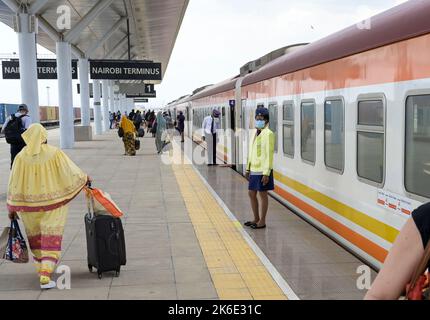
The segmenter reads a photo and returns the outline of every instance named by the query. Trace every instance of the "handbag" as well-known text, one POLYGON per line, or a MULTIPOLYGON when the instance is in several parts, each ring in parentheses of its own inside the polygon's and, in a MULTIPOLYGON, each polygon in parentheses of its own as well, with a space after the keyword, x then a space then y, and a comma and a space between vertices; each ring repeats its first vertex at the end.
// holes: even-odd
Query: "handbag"
POLYGON ((28 249, 24 238, 20 230, 19 226, 18 221, 14 219, 11 221, 11 225, 9 231, 9 235, 5 255, 5 259, 11 261, 15 263, 27 263, 29 260, 28 249))
POLYGON ((406 295, 405 300, 430 300, 430 293, 428 273, 425 273, 426 269, 427 269, 427 265, 430 259, 430 240, 425 249, 423 257, 418 266, 418 267, 413 274, 411 282, 406 286, 406 295))
POLYGON ((140 148, 140 140, 139 139, 135 139, 135 150, 139 150, 140 148))
POLYGON ((138 137, 144 137, 145 133, 145 130, 143 128, 139 128, 138 131, 138 137))
POLYGON ((120 138, 124 137, 124 131, 122 127, 119 127, 118 131, 118 135, 120 138))
POLYGON ((86 195, 88 201, 91 199, 93 202, 93 208, 96 215, 102 215, 106 213, 106 212, 114 217, 118 218, 124 215, 121 210, 112 199, 110 195, 102 190, 95 188, 90 187, 85 187, 86 195))

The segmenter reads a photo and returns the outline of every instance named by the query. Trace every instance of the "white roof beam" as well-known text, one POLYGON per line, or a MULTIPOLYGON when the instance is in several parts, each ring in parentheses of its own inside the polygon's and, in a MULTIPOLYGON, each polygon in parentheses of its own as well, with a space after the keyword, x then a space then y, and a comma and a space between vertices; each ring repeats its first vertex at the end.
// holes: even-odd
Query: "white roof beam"
POLYGON ((99 47, 103 45, 119 28, 127 19, 126 17, 122 17, 121 19, 116 22, 108 32, 100 39, 89 48, 85 53, 86 57, 91 57, 99 47))
POLYGON ((8 6, 14 13, 19 13, 20 7, 18 3, 14 0, 2 0, 2 2, 8 6))
POLYGON ((29 11, 29 13, 32 14, 38 14, 42 8, 46 5, 49 0, 37 0, 30 6, 29 11))
MULTIPOLYGON (((39 16, 38 16, 38 24, 41 29, 54 41, 57 42, 62 40, 62 34, 58 33, 55 28, 53 28, 43 17, 39 16)), ((84 56, 84 53, 78 48, 74 45, 71 45, 71 50, 73 55, 76 57, 80 58, 84 56)))
POLYGON ((102 12, 114 2, 114 0, 99 0, 95 6, 76 24, 73 28, 66 33, 63 40, 70 43, 74 43, 79 37, 83 30, 89 26, 93 20, 97 18, 102 12))
POLYGON ((110 59, 114 57, 118 51, 127 41, 128 40, 128 36, 127 35, 121 39, 113 48, 111 52, 108 52, 110 53, 106 55, 106 58, 110 59))

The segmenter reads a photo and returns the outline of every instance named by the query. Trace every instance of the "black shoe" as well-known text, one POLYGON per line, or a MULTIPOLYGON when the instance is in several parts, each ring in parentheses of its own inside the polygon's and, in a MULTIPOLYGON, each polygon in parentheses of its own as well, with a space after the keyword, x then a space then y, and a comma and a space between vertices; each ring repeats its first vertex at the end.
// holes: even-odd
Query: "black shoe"
POLYGON ((248 221, 244 223, 244 225, 249 227, 255 224, 255 223, 252 222, 252 221, 248 221))
POLYGON ((254 224, 250 226, 252 229, 262 229, 266 228, 266 225, 260 226, 256 225, 258 224, 254 224))

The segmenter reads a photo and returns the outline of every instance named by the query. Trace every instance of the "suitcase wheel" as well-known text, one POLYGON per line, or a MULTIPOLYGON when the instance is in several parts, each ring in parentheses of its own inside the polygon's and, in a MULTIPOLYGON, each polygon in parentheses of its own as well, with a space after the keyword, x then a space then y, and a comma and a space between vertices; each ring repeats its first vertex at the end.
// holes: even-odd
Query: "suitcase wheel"
POLYGON ((115 277, 119 277, 120 273, 120 270, 116 270, 115 275, 115 277))
POLYGON ((101 279, 102 279, 102 274, 100 271, 98 274, 98 278, 101 279))
POLYGON ((93 266, 89 264, 88 263, 88 268, 90 273, 94 272, 93 271, 93 266))

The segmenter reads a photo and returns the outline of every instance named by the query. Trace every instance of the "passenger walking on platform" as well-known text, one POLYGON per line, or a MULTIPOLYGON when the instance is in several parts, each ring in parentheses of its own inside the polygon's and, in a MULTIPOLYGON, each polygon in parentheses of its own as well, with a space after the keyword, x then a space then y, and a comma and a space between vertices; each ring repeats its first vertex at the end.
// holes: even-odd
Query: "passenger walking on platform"
POLYGON ((22 136, 26 144, 22 151, 17 155, 10 174, 8 187, 7 204, 10 220, 21 218, 25 227, 29 244, 39 276, 42 290, 56 287, 56 282, 51 281, 51 275, 55 271, 56 265, 60 258, 63 234, 68 212, 68 203, 76 197, 89 180, 86 174, 74 164, 64 152, 57 148, 47 144, 47 131, 41 124, 33 124, 22 136))
POLYGON ((112 128, 115 121, 115 114, 109 111, 110 128, 110 129, 114 129, 112 128))
POLYGON ((220 114, 219 110, 214 109, 211 115, 204 118, 202 126, 204 134, 204 141, 206 142, 207 148, 206 153, 207 151, 207 162, 208 166, 216 165, 217 136, 217 132, 220 128, 219 118, 220 114))
POLYGON ((136 141, 136 129, 134 123, 130 120, 124 114, 121 119, 120 128, 122 128, 124 133, 124 135, 122 139, 124 144, 125 151, 124 155, 135 156, 136 154, 135 139, 136 141))
POLYGON ((177 120, 178 124, 177 129, 179 132, 181 136, 181 142, 184 142, 184 130, 185 116, 184 116, 182 111, 179 111, 179 115, 177 116, 177 120))
POLYGON ((133 120, 135 126, 137 131, 138 131, 141 125, 143 120, 141 114, 141 112, 139 111, 137 111, 133 120))
POLYGON ((159 155, 162 151, 165 144, 165 137, 167 132, 165 133, 167 129, 166 124, 166 120, 165 120, 161 111, 159 111, 157 115, 156 122, 155 126, 156 126, 155 142, 157 151, 159 155))
POLYGON ((25 143, 21 136, 23 132, 28 129, 32 122, 30 117, 28 114, 29 111, 27 105, 23 104, 18 107, 17 112, 9 117, 5 122, 2 127, 1 133, 5 134, 6 141, 10 144, 11 162, 11 169, 13 164, 16 155, 25 147, 25 143))
POLYGON ((256 109, 256 127, 257 131, 249 152, 246 170, 246 176, 249 181, 249 195, 254 216, 254 220, 246 222, 245 225, 255 229, 261 229, 266 227, 266 219, 268 208, 268 191, 274 190, 273 163, 275 138, 274 134, 269 128, 269 112, 267 108, 260 108, 256 109), (258 192, 261 202, 261 211, 259 211, 259 202, 257 196, 258 192))
POLYGON ((429 244, 430 234, 430 203, 427 203, 414 210, 411 217, 405 224, 401 230, 391 248, 382 268, 379 272, 370 289, 365 296, 365 300, 396 300, 405 292, 407 285, 411 282, 414 272, 419 272, 416 274, 421 275, 429 268, 430 264, 428 260, 424 266, 424 270, 418 270, 420 264, 423 260, 426 248, 429 244))

